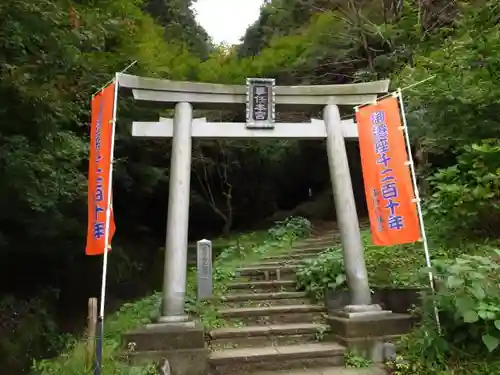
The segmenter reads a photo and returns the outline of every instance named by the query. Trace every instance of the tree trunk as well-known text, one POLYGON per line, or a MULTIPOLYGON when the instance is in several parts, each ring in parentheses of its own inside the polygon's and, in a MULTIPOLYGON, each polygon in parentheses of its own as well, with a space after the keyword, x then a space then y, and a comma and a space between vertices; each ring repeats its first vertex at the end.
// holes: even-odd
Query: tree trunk
POLYGON ((224 225, 222 231, 223 235, 226 237, 228 237, 230 233, 232 225, 232 220, 229 218, 227 218, 224 223, 224 225))

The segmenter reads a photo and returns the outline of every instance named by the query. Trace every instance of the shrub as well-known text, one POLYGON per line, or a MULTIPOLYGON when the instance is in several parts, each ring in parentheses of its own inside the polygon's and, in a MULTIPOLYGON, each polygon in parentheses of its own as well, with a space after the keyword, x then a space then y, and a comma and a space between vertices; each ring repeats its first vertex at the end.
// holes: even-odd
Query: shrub
MULTIPOLYGON (((369 231, 362 232, 365 254, 365 258, 369 280, 372 286, 381 287, 412 286, 419 287, 427 285, 426 278, 419 275, 419 271, 425 264, 421 244, 386 247, 374 246, 371 242, 371 236, 369 231)), ((305 262, 299 267, 296 274, 298 287, 308 293, 310 297, 320 301, 323 297, 325 289, 343 289, 347 286, 343 259, 342 246, 339 244, 327 249, 316 258, 305 262)))
POLYGON ((500 280, 499 275, 500 265, 493 260, 493 255, 500 256, 500 251, 496 250, 489 256, 463 255, 454 260, 434 260, 434 267, 436 275, 441 281, 432 302, 437 304, 442 322, 443 337, 450 345, 447 351, 451 353, 451 349, 459 349, 471 353, 481 353, 486 349, 490 352, 500 352, 500 280))
MULTIPOLYGON (((496 375, 500 372, 500 281, 498 274, 500 265, 493 260, 492 255, 498 256, 500 252, 485 245, 481 250, 485 252, 489 250, 490 254, 485 256, 464 254, 454 259, 442 259, 434 260, 433 272, 439 281, 435 294, 426 296, 421 310, 423 319, 420 327, 400 340, 399 346, 403 351, 407 364, 391 364, 392 373, 399 375, 441 374, 496 375), (435 320, 434 306, 438 307, 441 327, 440 334, 435 320)), ((427 273, 429 269, 423 269, 422 273, 427 273)))
POLYGON ((429 179, 433 193, 426 205, 428 217, 438 225, 447 237, 455 238, 459 234, 466 236, 472 234, 487 236, 499 234, 500 218, 500 139, 484 140, 480 143, 464 147, 460 152, 457 158, 457 164, 450 167, 439 170, 429 179))
POLYGON ((30 363, 32 358, 37 358, 41 356, 55 354, 64 344, 65 337, 59 335, 56 322, 54 321, 53 316, 47 308, 47 303, 40 298, 34 298, 23 300, 17 299, 11 296, 7 296, 0 300, 0 353, 2 353, 1 363, 4 370, 9 373, 15 373, 20 372, 26 368, 30 363))
POLYGON ((317 258, 305 261, 297 270, 296 274, 297 286, 300 289, 305 291, 312 298, 319 301, 323 299, 326 287, 336 290, 345 288, 346 284, 346 280, 342 252, 337 248, 329 248, 324 252, 319 254, 317 258))
POLYGON ((274 227, 269 230, 269 233, 272 239, 277 240, 284 239, 282 238, 286 237, 293 241, 297 238, 301 238, 309 236, 311 232, 312 228, 311 222, 307 219, 303 217, 292 217, 285 218, 285 220, 276 222, 274 227))

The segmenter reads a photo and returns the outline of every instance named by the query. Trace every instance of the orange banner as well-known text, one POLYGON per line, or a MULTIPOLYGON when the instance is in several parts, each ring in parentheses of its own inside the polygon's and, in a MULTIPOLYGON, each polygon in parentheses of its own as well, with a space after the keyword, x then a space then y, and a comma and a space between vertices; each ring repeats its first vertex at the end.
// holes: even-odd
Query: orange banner
POLYGON ((112 140, 115 93, 115 83, 111 83, 92 98, 91 105, 91 123, 90 142, 88 188, 88 223, 87 234, 86 255, 99 255, 104 254, 106 230, 106 212, 110 208, 109 233, 108 248, 110 248, 112 238, 115 231, 114 215, 108 201, 109 188, 111 188, 110 173, 112 153, 112 140))
POLYGON ((356 112, 362 168, 373 243, 382 246, 401 244, 416 242, 420 237, 419 222, 410 172, 407 162, 408 158, 397 98, 391 97, 382 100, 375 104, 362 107, 356 112))

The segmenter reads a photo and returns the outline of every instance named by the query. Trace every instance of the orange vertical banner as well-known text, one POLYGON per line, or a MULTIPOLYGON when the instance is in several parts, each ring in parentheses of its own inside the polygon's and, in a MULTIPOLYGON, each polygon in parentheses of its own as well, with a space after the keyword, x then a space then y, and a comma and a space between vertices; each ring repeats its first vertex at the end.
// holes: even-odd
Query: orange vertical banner
POLYGON ((375 104, 361 107, 356 112, 362 168, 373 243, 382 246, 410 243, 416 242, 420 237, 419 222, 410 171, 408 165, 408 156, 402 127, 399 107, 397 98, 391 97, 382 100, 375 104))
POLYGON ((115 83, 111 83, 93 97, 91 103, 91 123, 90 142, 88 188, 88 221, 87 234, 86 255, 100 255, 104 254, 104 249, 110 247, 111 241, 115 231, 114 215, 111 209, 111 200, 108 199, 111 187, 110 174, 112 155, 112 141, 114 121, 115 91, 115 83), (106 227, 106 211, 110 209, 108 244, 105 247, 106 227))

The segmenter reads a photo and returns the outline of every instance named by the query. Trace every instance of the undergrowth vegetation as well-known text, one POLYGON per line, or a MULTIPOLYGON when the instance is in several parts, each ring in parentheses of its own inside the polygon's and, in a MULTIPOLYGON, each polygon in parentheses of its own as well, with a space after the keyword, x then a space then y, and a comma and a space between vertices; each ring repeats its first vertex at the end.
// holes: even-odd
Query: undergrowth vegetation
MULTIPOLYGON (((213 298, 206 301, 197 301, 196 294, 196 268, 188 269, 186 297, 186 312, 202 321, 207 329, 228 325, 217 313, 220 306, 220 297, 226 293, 228 283, 235 278, 237 269, 244 262, 249 262, 260 259, 265 255, 277 253, 290 247, 296 239, 310 235, 311 225, 309 221, 301 217, 291 217, 277 223, 265 233, 249 233, 238 236, 234 242, 221 252, 213 264, 213 298)), ((156 373, 154 366, 144 367, 132 367, 127 364, 127 360, 133 348, 121 348, 121 334, 152 322, 158 316, 162 297, 160 292, 154 294, 138 301, 124 304, 117 312, 109 316, 105 321, 105 336, 103 346, 103 373, 111 375, 147 375, 156 373)), ((85 341, 74 338, 67 341, 67 347, 63 354, 52 360, 35 361, 32 368, 37 374, 46 375, 80 375, 93 373, 86 360, 85 341)))
MULTIPOLYGON (((500 373, 500 263, 500 243, 497 239, 500 195, 500 142, 496 140, 486 140, 480 143, 464 147, 457 151, 457 164, 438 170, 428 178, 431 193, 424 206, 432 259, 432 270, 436 283, 436 293, 423 293, 423 303, 415 310, 421 318, 421 324, 412 332, 401 339, 397 345, 404 358, 388 365, 394 375, 495 375, 500 373), (439 312, 440 330, 435 321, 435 305, 439 312)), ((378 247, 371 244, 369 231, 364 231, 363 235, 366 263, 371 287, 416 288, 428 289, 429 281, 422 244, 416 244, 388 247, 378 247)), ((298 286, 307 291, 313 298, 322 299, 327 289, 346 290, 346 282, 341 245, 326 250, 316 259, 304 264, 297 272, 298 286)))

